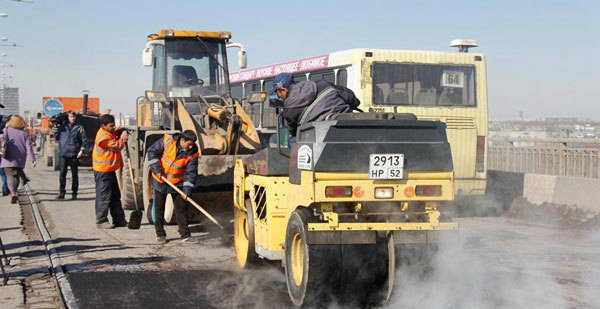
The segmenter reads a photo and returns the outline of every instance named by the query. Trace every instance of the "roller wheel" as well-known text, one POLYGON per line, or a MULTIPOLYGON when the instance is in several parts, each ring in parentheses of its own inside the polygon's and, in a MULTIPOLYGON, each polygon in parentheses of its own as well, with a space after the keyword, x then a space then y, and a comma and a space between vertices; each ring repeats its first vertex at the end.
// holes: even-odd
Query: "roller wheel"
POLYGON ((394 284, 395 262, 395 252, 392 235, 382 238, 378 238, 376 244, 353 244, 341 245, 342 257, 341 265, 343 265, 341 279, 341 286, 338 294, 340 297, 338 301, 344 306, 355 307, 370 307, 382 305, 389 301, 392 293, 394 284))
POLYGON ((391 234, 387 237, 378 239, 376 246, 377 254, 377 259, 375 269, 375 283, 374 285, 375 289, 369 298, 369 303, 376 305, 385 305, 390 299, 394 288, 395 270, 395 265, 396 261, 393 234, 391 234))
POLYGON ((258 260, 258 256, 255 251, 254 222, 252 206, 250 200, 246 199, 245 203, 247 211, 246 212, 234 206, 234 246, 238 263, 241 268, 247 268, 255 264, 258 260))
POLYGON ((294 305, 298 306, 328 303, 337 288, 339 281, 337 274, 339 269, 339 250, 339 245, 309 245, 307 241, 308 237, 307 225, 310 217, 310 211, 305 208, 297 208, 291 215, 288 222, 285 241, 285 271, 288 290, 289 295, 294 305))

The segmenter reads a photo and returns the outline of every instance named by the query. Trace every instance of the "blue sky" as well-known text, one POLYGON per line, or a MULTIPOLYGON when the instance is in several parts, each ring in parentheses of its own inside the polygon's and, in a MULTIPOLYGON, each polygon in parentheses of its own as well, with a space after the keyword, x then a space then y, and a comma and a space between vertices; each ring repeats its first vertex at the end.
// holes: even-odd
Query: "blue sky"
MULTIPOLYGON (((151 71, 141 65, 141 54, 146 35, 164 28, 199 30, 227 30, 232 32, 234 41, 243 42, 248 52, 249 67, 257 66, 357 47, 452 51, 448 43, 455 38, 476 39, 481 46, 473 51, 485 53, 488 63, 488 98, 490 119, 516 118, 520 110, 529 118, 549 116, 573 116, 600 120, 600 60, 600 1, 374 1, 174 1, 81 1, 39 0, 29 3, 0 0, 0 13, 7 13, 9 17, 0 19, 0 36, 25 47, 0 47, 0 52, 9 55, 0 58, 0 63, 14 64, 16 68, 0 68, 15 78, 10 85, 20 87, 21 109, 40 110, 43 96, 80 96, 83 89, 89 89, 92 96, 101 97, 101 109, 110 108, 116 113, 134 114, 134 100, 151 86, 151 71)), ((237 70, 235 58, 230 58, 233 71, 237 70)))

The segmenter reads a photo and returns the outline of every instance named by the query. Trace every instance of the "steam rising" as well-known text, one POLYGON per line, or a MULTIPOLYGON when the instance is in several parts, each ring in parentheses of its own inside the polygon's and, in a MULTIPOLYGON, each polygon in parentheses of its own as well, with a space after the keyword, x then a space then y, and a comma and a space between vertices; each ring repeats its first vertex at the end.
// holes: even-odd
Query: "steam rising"
POLYGON ((600 299, 597 292, 600 285, 600 232, 572 231, 546 226, 539 226, 502 217, 495 218, 474 218, 458 220, 462 227, 458 237, 444 239, 440 245, 439 251, 433 256, 429 267, 415 263, 400 265, 396 275, 396 289, 388 307, 393 308, 594 308, 600 307, 600 299))

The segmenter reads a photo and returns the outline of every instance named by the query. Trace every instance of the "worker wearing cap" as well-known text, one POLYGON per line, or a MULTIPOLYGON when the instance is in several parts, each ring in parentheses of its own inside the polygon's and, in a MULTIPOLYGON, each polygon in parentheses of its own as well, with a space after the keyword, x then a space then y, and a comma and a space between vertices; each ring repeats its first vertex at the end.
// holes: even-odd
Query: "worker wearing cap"
POLYGON ((294 82, 292 74, 288 73, 280 73, 273 79, 273 86, 270 93, 275 94, 283 101, 284 105, 282 115, 291 136, 290 140, 292 144, 295 139, 297 128, 302 124, 313 121, 325 120, 327 116, 332 114, 352 112, 360 103, 351 90, 342 86, 338 86, 324 80, 315 81, 307 80, 298 82, 294 82))
POLYGON ((148 160, 152 174, 153 202, 152 208, 157 242, 162 244, 166 243, 166 233, 164 229, 164 222, 165 203, 167 195, 171 194, 173 199, 175 210, 175 216, 178 226, 178 231, 183 242, 190 241, 191 233, 188 226, 187 217, 186 204, 182 197, 172 188, 168 184, 164 183, 163 176, 168 181, 181 189, 187 196, 191 196, 195 183, 195 179, 197 175, 198 161, 198 149, 196 145, 197 136, 193 130, 186 130, 181 134, 164 134, 164 136, 152 144, 148 151, 148 160))
POLYGON ((105 114, 100 117, 101 126, 96 135, 94 146, 92 153, 92 165, 96 187, 96 200, 95 207, 97 228, 109 229, 115 227, 122 227, 127 225, 124 212, 121 203, 121 196, 115 171, 123 166, 121 155, 121 151, 128 139, 128 133, 124 129, 118 138, 115 133, 116 131, 114 116, 105 114), (112 226, 108 221, 108 215, 109 211, 113 222, 112 226))

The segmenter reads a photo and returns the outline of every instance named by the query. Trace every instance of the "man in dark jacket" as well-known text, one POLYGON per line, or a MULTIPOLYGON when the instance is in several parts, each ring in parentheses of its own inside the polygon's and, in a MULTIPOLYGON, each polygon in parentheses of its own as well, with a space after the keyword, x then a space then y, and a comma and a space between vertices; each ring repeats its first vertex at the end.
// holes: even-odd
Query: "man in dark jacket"
POLYGON ((339 113, 348 113, 357 108, 360 102, 351 90, 345 87, 339 86, 324 80, 317 81, 305 80, 307 81, 294 82, 291 73, 282 73, 274 77, 272 93, 275 93, 284 103, 284 108, 282 114, 289 132, 292 137, 296 136, 297 128, 302 124, 313 121, 325 120, 328 115, 339 113))
POLYGON ((182 197, 172 188, 165 182, 164 178, 181 189, 187 196, 191 196, 197 174, 198 164, 198 149, 196 145, 196 141, 197 137, 193 130, 187 130, 180 134, 166 134, 160 139, 155 142, 148 150, 148 161, 152 172, 153 206, 152 208, 157 238, 158 243, 162 244, 166 243, 166 234, 164 228, 164 221, 165 203, 167 195, 171 194, 173 199, 175 210, 175 218, 177 222, 179 234, 184 242, 190 241, 191 233, 188 226, 187 217, 186 204, 182 197))
POLYGON ((54 138, 58 141, 59 147, 59 165, 60 169, 59 184, 59 193, 56 197, 56 199, 65 199, 65 194, 67 167, 71 167, 72 181, 72 200, 77 199, 78 183, 78 171, 79 159, 83 154, 85 150, 85 145, 87 145, 87 138, 83 127, 76 123, 76 114, 71 111, 67 113, 68 115, 68 123, 64 124, 58 124, 53 128, 54 138))

